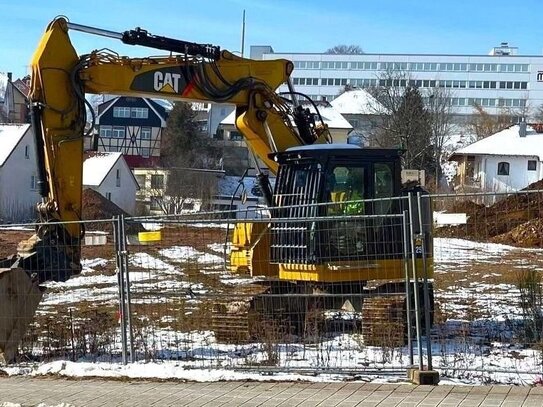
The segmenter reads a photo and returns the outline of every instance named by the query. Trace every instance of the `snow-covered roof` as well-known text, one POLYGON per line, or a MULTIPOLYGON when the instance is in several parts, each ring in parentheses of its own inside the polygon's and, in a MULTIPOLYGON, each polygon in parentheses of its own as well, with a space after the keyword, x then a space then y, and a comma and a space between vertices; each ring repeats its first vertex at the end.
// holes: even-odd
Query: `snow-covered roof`
POLYGON ((29 124, 0 124, 0 166, 4 165, 5 162, 11 154, 28 130, 29 130, 30 126, 29 124))
POLYGON ((513 125, 508 128, 494 134, 455 151, 449 159, 453 160, 460 155, 491 155, 540 157, 538 158, 543 161, 543 134, 536 132, 531 126, 527 126, 525 138, 519 135, 520 125, 513 125))
POLYGON ((94 153, 90 155, 84 160, 83 167, 83 185, 88 186, 100 186, 117 161, 122 155, 120 152, 110 152, 108 153, 94 153))
MULTIPOLYGON (((351 124, 335 109, 329 105, 318 105, 318 109, 325 123, 331 129, 352 129, 351 124)), ((235 125, 235 116, 236 112, 234 110, 225 118, 219 123, 222 125, 235 125)), ((311 105, 305 105, 304 103, 304 107, 307 107, 312 113, 316 113, 315 108, 311 105)))
POLYGON ((350 114, 373 115, 386 113, 386 108, 364 89, 354 89, 343 93, 332 101, 331 104, 336 110, 342 114, 350 114))

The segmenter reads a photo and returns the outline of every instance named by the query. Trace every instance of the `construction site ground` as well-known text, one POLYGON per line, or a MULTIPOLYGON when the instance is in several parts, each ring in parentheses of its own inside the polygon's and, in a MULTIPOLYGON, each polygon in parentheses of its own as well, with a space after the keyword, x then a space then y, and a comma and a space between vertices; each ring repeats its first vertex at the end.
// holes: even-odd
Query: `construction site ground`
POLYGON ((0 405, 5 407, 32 406, 50 407, 55 406, 71 407, 80 406, 96 407, 107 406, 277 406, 364 406, 368 407, 417 406, 463 406, 538 407, 543 405, 543 387, 485 386, 457 386, 451 385, 429 386, 418 386, 403 384, 381 384, 348 382, 334 383, 284 382, 214 382, 208 383, 186 382, 114 381, 95 380, 68 380, 60 378, 44 378, 10 377, 0 379, 0 405))

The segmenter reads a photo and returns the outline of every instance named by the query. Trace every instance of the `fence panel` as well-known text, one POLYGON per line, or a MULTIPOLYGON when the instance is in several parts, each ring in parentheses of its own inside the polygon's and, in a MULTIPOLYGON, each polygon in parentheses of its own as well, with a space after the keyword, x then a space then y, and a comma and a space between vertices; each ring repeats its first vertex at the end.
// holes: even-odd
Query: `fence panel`
POLYGON ((516 193, 494 194, 437 195, 432 197, 437 220, 443 214, 466 214, 448 219, 461 223, 449 225, 437 224, 434 230, 435 286, 436 311, 434 316, 435 324, 432 334, 434 364, 444 375, 481 381, 496 381, 504 383, 535 384, 543 378, 543 297, 542 293, 543 247, 541 220, 543 205, 543 191, 529 190, 516 193))
MULTIPOLYGON (((406 344, 405 275, 409 253, 403 250, 408 218, 399 210, 393 215, 338 215, 324 207, 309 208, 293 207, 274 214, 272 222, 268 208, 249 220, 245 212, 189 215, 159 219, 160 235, 149 233, 142 237, 161 239, 149 242, 129 238, 129 274, 135 358, 139 360, 176 359, 188 367, 344 372, 388 372, 403 373, 410 360, 406 344), (366 322, 361 319, 363 313, 373 317, 366 322)), ((129 225, 141 224, 150 229, 153 219, 127 219, 129 225)), ((377 203, 366 202, 366 209, 373 205, 377 203)), ((250 209, 251 215, 260 210, 250 209)))
MULTIPOLYGON (((113 243, 111 234, 112 226, 111 220, 97 220, 90 222, 82 222, 87 230, 87 239, 83 240, 81 264, 83 269, 79 275, 74 275, 66 281, 48 281, 42 284, 43 296, 33 319, 20 344, 16 359, 19 363, 30 361, 48 361, 59 358, 74 360, 85 358, 89 360, 118 360, 121 350, 118 319, 118 288, 113 243)), ((0 232, 2 237, 1 258, 16 254, 18 242, 30 238, 39 224, 25 224, 23 225, 0 225, 0 232)), ((47 268, 51 263, 61 270, 51 245, 42 245, 40 250, 45 258, 41 266, 36 267, 35 274, 55 272, 47 268)), ((64 241, 66 250, 75 249, 78 242, 64 241)), ((3 327, 12 323, 6 320, 11 316, 2 309, 3 327)), ((7 277, 7 271, 3 270, 3 278, 7 277)), ((21 269, 15 273, 25 273, 21 269)))

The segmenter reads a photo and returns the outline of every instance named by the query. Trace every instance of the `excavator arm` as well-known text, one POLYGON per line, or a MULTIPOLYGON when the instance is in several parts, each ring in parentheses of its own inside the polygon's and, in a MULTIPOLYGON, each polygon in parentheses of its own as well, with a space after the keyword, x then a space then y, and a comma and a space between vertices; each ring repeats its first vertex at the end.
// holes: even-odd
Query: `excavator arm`
POLYGON ((295 96, 290 101, 274 92, 283 83, 288 82, 294 64, 284 59, 264 61, 245 59, 212 45, 191 43, 185 41, 152 35, 140 28, 120 33, 70 23, 64 18, 57 18, 49 24, 32 58, 31 64, 32 72, 30 100, 31 116, 38 156, 38 189, 43 199, 38 205, 39 218, 42 223, 33 237, 19 244, 17 255, 0 261, 0 292, 3 285, 14 284, 11 277, 17 272, 19 303, 10 305, 15 323, 6 315, 0 326, 0 355, 3 351, 5 361, 12 358, 19 340, 31 319, 40 297, 38 285, 48 280, 63 281, 80 272, 81 207, 83 154, 83 141, 87 124, 87 107, 86 94, 107 94, 163 98, 180 101, 196 101, 230 103, 236 105, 236 125, 254 156, 258 158, 275 174, 278 164, 268 157, 270 153, 301 145, 328 142, 329 134, 325 124, 317 124, 308 110, 297 105, 295 96), (168 56, 134 58, 121 56, 109 50, 98 50, 81 56, 75 51, 69 36, 70 29, 115 38, 127 44, 144 46, 169 51, 168 56), (26 310, 24 319, 16 310, 22 307, 26 310))

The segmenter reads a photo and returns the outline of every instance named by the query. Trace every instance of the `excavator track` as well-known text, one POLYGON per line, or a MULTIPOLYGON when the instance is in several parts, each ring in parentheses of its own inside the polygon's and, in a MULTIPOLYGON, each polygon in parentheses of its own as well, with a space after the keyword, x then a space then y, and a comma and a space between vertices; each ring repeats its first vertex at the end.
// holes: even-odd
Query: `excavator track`
POLYGON ((381 297, 377 296, 364 299, 362 310, 362 334, 365 345, 370 346, 381 346, 400 347, 404 345, 407 331, 406 314, 406 295, 396 295, 392 296, 381 297))
POLYGON ((259 315, 255 312, 254 305, 255 298, 267 292, 270 288, 266 285, 254 284, 244 286, 240 287, 240 290, 226 299, 214 303, 212 309, 212 329, 218 342, 227 343, 245 343, 250 341, 254 335, 254 327, 259 315))

